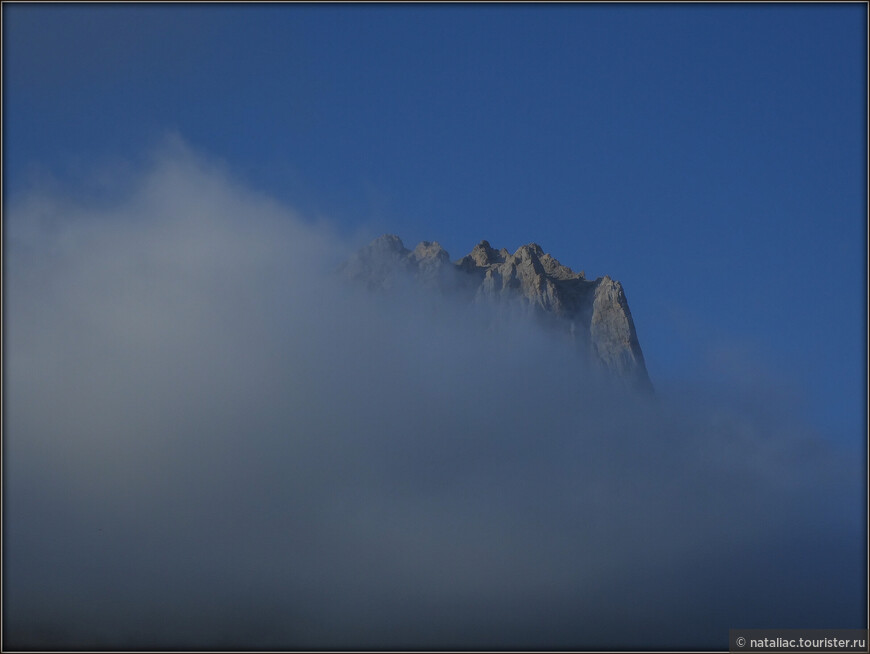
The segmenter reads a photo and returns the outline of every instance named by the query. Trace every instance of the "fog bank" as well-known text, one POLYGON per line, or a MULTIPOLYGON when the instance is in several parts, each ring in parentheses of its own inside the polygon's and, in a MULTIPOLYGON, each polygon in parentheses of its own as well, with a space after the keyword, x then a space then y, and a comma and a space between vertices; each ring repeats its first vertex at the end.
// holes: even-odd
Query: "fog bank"
POLYGON ((119 196, 102 202, 37 191, 6 210, 4 250, 4 648, 361 649, 725 648, 729 628, 862 628, 866 617, 865 462, 836 452, 776 391, 726 394, 689 379, 688 390, 636 397, 605 383, 532 321, 408 287, 373 296, 336 275, 337 267, 359 243, 241 186, 225 169, 177 145, 160 150, 119 196))

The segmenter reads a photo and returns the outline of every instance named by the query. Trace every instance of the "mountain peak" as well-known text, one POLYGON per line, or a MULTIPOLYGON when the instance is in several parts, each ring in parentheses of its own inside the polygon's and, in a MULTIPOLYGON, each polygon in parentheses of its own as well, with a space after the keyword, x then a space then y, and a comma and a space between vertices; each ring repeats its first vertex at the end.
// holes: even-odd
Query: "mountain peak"
POLYGON ((575 347, 594 363, 634 386, 648 390, 652 389, 630 310, 621 284, 607 276, 592 281, 586 280, 584 272, 576 273, 547 253, 536 243, 524 244, 511 256, 506 249, 496 250, 483 239, 464 257, 451 264, 448 254, 438 242, 422 241, 410 252, 396 235, 383 235, 353 256, 344 267, 344 274, 352 279, 363 281, 371 288, 392 288, 398 275, 405 274, 427 287, 455 291, 478 303, 489 299, 518 303, 525 306, 551 326, 566 334, 575 347))
POLYGON ((394 251, 401 251, 405 250, 404 244, 399 236, 391 234, 385 234, 372 241, 368 247, 372 249, 394 251))
POLYGON ((494 250, 486 240, 483 240, 474 247, 469 255, 478 266, 484 266, 495 262, 500 258, 498 252, 494 250))
POLYGON ((437 241, 432 242, 426 241, 421 241, 415 248, 412 254, 417 261, 449 261, 449 257, 446 251, 437 241))
POLYGON ((540 257, 544 255, 544 251, 539 244, 533 242, 529 244, 521 246, 517 251, 516 255, 521 253, 530 254, 535 256, 540 257))

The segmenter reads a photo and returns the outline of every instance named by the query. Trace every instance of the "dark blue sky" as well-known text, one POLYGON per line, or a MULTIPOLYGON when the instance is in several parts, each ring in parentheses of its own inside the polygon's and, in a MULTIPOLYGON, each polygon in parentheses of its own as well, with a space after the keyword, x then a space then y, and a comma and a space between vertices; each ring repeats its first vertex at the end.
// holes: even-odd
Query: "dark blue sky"
POLYGON ((483 238, 511 250, 535 240, 559 260, 594 277, 609 274, 625 286, 651 376, 659 386, 705 378, 728 387, 774 387, 806 399, 808 417, 834 436, 863 443, 865 403, 866 119, 866 4, 828 5, 440 5, 377 6, 3 5, 4 192, 8 203, 48 176, 68 185, 93 184, 89 171, 140 158, 168 133, 178 134, 200 153, 224 160, 236 176, 313 218, 326 217, 351 234, 397 233, 410 245, 421 239, 440 241, 456 259, 483 238))

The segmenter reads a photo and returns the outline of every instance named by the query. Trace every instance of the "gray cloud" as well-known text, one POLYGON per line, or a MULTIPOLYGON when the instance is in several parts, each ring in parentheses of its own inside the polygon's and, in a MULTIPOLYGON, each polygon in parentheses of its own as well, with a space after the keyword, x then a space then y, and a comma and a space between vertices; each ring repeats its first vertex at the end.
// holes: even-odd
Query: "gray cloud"
POLYGON ((4 493, 4 646, 8 647, 217 648, 724 648, 729 627, 862 627, 865 614, 864 465, 816 435, 776 393, 705 393, 699 384, 642 399, 605 385, 533 323, 406 289, 371 297, 332 274, 352 248, 329 226, 311 223, 235 182, 226 171, 177 145, 162 150, 123 196, 104 202, 35 194, 10 208, 6 221, 4 493))

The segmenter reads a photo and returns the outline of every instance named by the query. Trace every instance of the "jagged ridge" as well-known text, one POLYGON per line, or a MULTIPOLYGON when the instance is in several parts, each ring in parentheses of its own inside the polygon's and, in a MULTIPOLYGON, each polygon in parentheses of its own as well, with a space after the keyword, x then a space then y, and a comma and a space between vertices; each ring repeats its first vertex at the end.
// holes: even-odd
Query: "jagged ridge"
POLYGON ((370 288, 389 288, 403 275, 412 275, 422 284, 439 288, 458 287, 472 291, 474 298, 524 302, 535 311, 552 318, 571 338, 579 349, 603 367, 639 388, 652 388, 631 314, 622 285, 608 276, 587 280, 583 271, 575 272, 548 254, 536 243, 525 245, 512 254, 505 248, 496 251, 485 239, 477 244, 469 254, 452 263, 447 252, 436 242, 421 241, 412 252, 406 248, 398 236, 385 234, 354 255, 343 267, 344 274, 352 279, 366 283, 370 288))

